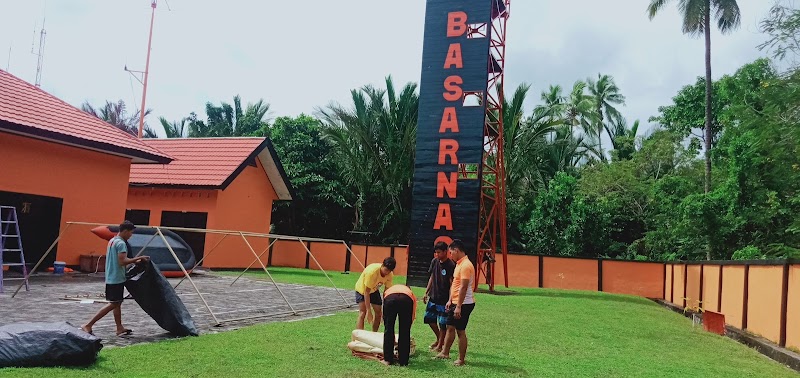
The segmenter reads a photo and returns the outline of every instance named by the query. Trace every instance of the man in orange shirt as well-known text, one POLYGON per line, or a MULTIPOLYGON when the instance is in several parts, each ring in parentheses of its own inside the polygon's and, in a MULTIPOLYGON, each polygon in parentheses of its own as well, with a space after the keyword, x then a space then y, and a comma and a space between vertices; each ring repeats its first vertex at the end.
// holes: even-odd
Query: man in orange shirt
POLYGON ((450 299, 447 305, 447 330, 444 349, 435 358, 448 359, 452 345, 457 333, 459 341, 459 358, 453 363, 457 366, 464 365, 468 342, 465 331, 471 314, 475 306, 473 288, 475 277, 475 267, 466 255, 465 246, 462 241, 455 239, 448 247, 456 264, 450 294, 450 299))
POLYGON ((383 311, 384 319, 384 358, 381 362, 386 365, 390 365, 394 363, 395 329, 395 320, 399 320, 398 339, 397 341, 399 365, 407 367, 410 353, 411 331, 411 326, 416 316, 416 298, 410 288, 404 285, 394 285, 384 291, 383 311))

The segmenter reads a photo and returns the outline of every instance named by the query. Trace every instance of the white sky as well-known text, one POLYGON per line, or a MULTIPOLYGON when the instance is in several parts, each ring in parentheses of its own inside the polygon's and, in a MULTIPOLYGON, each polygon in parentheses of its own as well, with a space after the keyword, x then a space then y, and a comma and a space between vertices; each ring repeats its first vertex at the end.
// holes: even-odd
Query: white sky
MULTIPOLYGON (((147 122, 155 127, 159 115, 175 121, 194 111, 203 117, 205 102, 230 101, 238 93, 246 103, 262 98, 271 104, 272 116, 308 114, 332 101, 349 104, 349 90, 370 83, 381 85, 384 77, 392 74, 398 87, 409 81, 419 82, 425 0, 338 0, 244 1, 170 0, 160 0, 156 11, 147 105, 154 112, 147 122)), ((623 112, 629 120, 641 119, 644 127, 660 105, 667 105, 680 87, 691 83, 704 72, 703 41, 682 35, 675 1, 651 23, 644 12, 650 0, 513 0, 509 25, 505 88, 509 91, 522 81, 533 84, 526 108, 528 113, 549 84, 561 84, 567 90, 574 81, 602 73, 613 75, 628 100, 623 112)), ((74 105, 122 99, 132 108, 141 102, 141 85, 122 69, 126 65, 133 70, 144 70, 151 0, 49 0, 0 0, 0 69, 8 69, 12 74, 34 83, 37 59, 31 52, 35 25, 40 26, 46 12, 46 38, 42 88, 74 105)), ((741 29, 726 37, 715 33, 712 38, 713 71, 715 79, 763 55, 755 47, 765 39, 758 31, 758 22, 766 15, 772 0, 738 0, 743 14, 741 29)))

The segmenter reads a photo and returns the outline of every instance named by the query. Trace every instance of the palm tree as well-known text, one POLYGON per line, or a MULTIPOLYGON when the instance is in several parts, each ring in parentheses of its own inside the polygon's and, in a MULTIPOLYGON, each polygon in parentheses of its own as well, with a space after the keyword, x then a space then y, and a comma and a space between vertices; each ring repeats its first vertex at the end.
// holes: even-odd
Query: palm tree
MULTIPOLYGON (((678 0, 678 7, 682 15, 682 33, 695 37, 702 34, 705 38, 705 81, 706 89, 705 104, 706 108, 705 115, 705 134, 704 138, 705 156, 705 194, 711 191, 711 158, 710 151, 712 147, 712 88, 711 65, 711 21, 712 11, 720 33, 724 34, 732 32, 740 26, 741 20, 740 10, 736 0, 678 0)), ((670 0, 651 0, 647 10, 649 17, 652 20, 665 6, 670 0)))
POLYGON ((611 76, 598 74, 597 80, 587 79, 588 89, 593 101, 595 110, 596 124, 594 128, 597 134, 598 151, 601 161, 605 161, 606 158, 602 148, 602 133, 605 130, 611 138, 611 133, 604 121, 606 119, 610 120, 619 117, 621 113, 613 106, 618 105, 624 105, 625 101, 625 97, 621 94, 619 89, 611 76))
POLYGON ((173 122, 171 123, 164 118, 165 117, 160 117, 160 122, 165 133, 166 138, 186 138, 186 124, 187 118, 183 118, 180 122, 173 122))
MULTIPOLYGON (((134 136, 138 136, 138 132, 140 112, 138 110, 132 115, 127 115, 126 105, 122 99, 117 102, 113 103, 107 100, 102 107, 96 108, 88 102, 84 102, 81 107, 82 110, 120 129, 134 136)), ((157 138, 157 134, 145 123, 143 134, 143 138, 157 138)), ((150 114, 151 110, 149 109, 145 112, 145 116, 150 114)))
POLYGON ((587 133, 591 133, 591 127, 596 117, 594 111, 594 105, 591 97, 585 93, 587 85, 584 81, 577 81, 574 85, 569 95, 564 101, 563 105, 564 111, 564 116, 568 125, 572 128, 579 126, 587 133))
POLYGON ((614 150, 612 155, 615 160, 628 160, 632 158, 634 153, 636 150, 636 139, 640 122, 639 120, 634 121, 633 125, 629 127, 626 119, 620 115, 610 120, 612 125, 612 127, 608 130, 614 150))
POLYGON ((261 99, 254 104, 249 104, 243 110, 240 96, 236 95, 233 106, 224 102, 217 106, 209 102, 206 106, 206 121, 199 120, 196 114, 192 113, 189 118, 189 135, 193 137, 219 137, 252 136, 264 135, 269 121, 268 114, 270 105, 261 99))
POLYGON ((386 77, 386 90, 369 85, 351 91, 352 108, 346 108, 334 103, 316 111, 324 124, 323 135, 332 145, 346 181, 355 187, 358 193, 355 205, 355 228, 375 227, 384 238, 390 237, 396 240, 405 240, 408 233, 408 222, 412 184, 419 99, 416 92, 417 84, 407 83, 400 92, 396 91, 391 77, 386 77), (364 207, 368 202, 370 209, 364 207))
POLYGON ((564 123, 563 119, 556 113, 559 107, 551 105, 560 102, 560 88, 550 86, 550 90, 541 94, 544 99, 546 92, 552 95, 550 105, 537 106, 531 116, 526 119, 524 115, 523 103, 530 88, 528 84, 523 83, 516 90, 510 102, 504 97, 503 111, 504 135, 504 148, 507 192, 512 196, 524 196, 526 191, 542 189, 549 179, 545 173, 543 156, 546 144, 546 136, 554 132, 555 127, 564 123))

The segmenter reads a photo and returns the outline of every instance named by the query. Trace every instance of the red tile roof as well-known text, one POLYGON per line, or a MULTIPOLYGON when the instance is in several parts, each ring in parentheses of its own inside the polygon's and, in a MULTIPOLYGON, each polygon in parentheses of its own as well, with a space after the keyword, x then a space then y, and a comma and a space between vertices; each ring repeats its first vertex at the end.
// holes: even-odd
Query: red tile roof
POLYGON ((148 145, 172 156, 175 160, 168 164, 135 164, 131 165, 130 182, 133 186, 137 184, 160 186, 190 186, 219 187, 223 188, 244 168, 247 161, 257 156, 267 145, 266 138, 181 138, 179 139, 148 139, 143 141, 148 145))
POLYGON ((171 160, 170 156, 144 143, 135 137, 75 107, 7 72, 0 70, 0 130, 95 150, 132 158, 134 162, 150 162, 166 163, 171 160))

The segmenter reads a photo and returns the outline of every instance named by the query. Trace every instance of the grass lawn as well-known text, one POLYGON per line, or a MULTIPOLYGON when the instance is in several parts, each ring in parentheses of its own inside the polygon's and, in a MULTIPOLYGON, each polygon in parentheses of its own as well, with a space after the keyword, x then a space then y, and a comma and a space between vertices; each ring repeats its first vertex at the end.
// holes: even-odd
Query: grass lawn
MULTIPOLYGON (((470 341, 466 367, 454 368, 450 362, 432 361, 426 347, 432 340, 432 333, 421 321, 414 324, 412 333, 420 347, 408 368, 390 367, 352 357, 346 347, 356 317, 352 312, 302 321, 262 325, 229 332, 192 338, 103 350, 97 363, 88 369, 14 369, 0 370, 2 377, 40 377, 46 375, 65 377, 146 376, 150 377, 203 376, 345 377, 352 378, 393 376, 402 377, 426 377, 456 374, 461 377, 525 376, 536 377, 643 377, 716 376, 733 377, 748 376, 783 377, 796 376, 794 372, 731 340, 694 328, 689 320, 644 299, 600 293, 563 291, 540 289, 515 289, 516 295, 504 296, 477 294, 477 306, 468 329, 470 341)), ((317 284, 329 283, 321 273, 303 270, 270 268, 277 281, 317 284)), ((334 273, 333 277, 338 287, 351 288, 359 275, 334 273)), ((251 277, 264 277, 264 273, 254 272, 251 277)))

